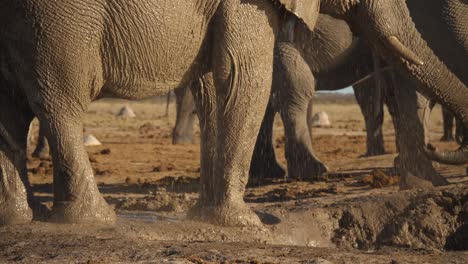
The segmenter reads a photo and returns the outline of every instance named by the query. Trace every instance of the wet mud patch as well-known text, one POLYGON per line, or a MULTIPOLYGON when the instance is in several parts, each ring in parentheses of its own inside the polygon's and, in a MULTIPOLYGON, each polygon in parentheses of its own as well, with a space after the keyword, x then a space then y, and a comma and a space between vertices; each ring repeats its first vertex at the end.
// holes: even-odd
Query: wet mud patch
POLYGON ((462 189, 447 189, 436 191, 415 193, 411 192, 400 192, 395 194, 378 197, 365 197, 343 203, 332 205, 331 211, 337 210, 335 218, 339 222, 332 238, 333 243, 339 247, 349 247, 361 249, 372 249, 386 247, 439 250, 468 250, 468 244, 467 228, 468 222, 468 190, 462 189))
POLYGON ((298 187, 293 186, 289 186, 281 184, 277 187, 275 187, 271 190, 259 195, 255 193, 247 193, 244 199, 247 202, 257 203, 276 202, 281 202, 297 200, 319 197, 336 194, 340 192, 339 186, 333 184, 325 186, 321 188, 314 188, 309 190, 298 187))
POLYGON ((196 195, 190 195, 186 193, 180 193, 168 192, 164 190, 158 190, 151 195, 147 195, 143 197, 128 197, 112 199, 113 198, 108 198, 108 200, 111 204, 115 204, 115 210, 140 211, 166 212, 175 213, 179 213, 188 211, 188 209, 194 205, 197 197, 196 195))

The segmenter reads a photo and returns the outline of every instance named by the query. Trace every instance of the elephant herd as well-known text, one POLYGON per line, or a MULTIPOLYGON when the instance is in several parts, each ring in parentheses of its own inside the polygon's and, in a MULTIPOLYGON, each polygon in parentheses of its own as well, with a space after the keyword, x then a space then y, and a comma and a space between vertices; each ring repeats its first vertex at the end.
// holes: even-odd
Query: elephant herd
POLYGON ((177 87, 178 98, 182 98, 178 108, 178 125, 175 129, 175 135, 189 128, 190 121, 183 126, 184 112, 190 120, 194 105, 200 121, 201 139, 201 166, 199 199, 187 215, 191 218, 223 225, 238 226, 261 225, 259 218, 242 200, 250 171, 273 175, 282 175, 272 151, 271 138, 273 115, 279 111, 285 125, 287 143, 286 156, 289 174, 301 178, 318 176, 328 169, 314 156, 307 117, 315 90, 338 89, 353 84, 364 92, 373 86, 382 87, 391 94, 396 115, 397 140, 400 153, 397 165, 402 177, 402 188, 442 185, 448 182, 432 168, 432 160, 449 164, 468 164, 468 74, 463 67, 468 53, 468 3, 464 0, 435 0, 431 2, 414 0, 196 0, 152 1, 63 0, 60 5, 50 0, 2 0, 0 7, 0 225, 26 223, 47 213, 48 220, 69 223, 115 222, 115 213, 100 195, 83 142, 82 117, 91 102, 104 97, 139 99, 163 94, 177 87), (51 212, 47 212, 32 194, 26 171, 26 147, 29 124, 35 116, 40 120, 41 128, 49 143, 54 167, 54 202, 51 212), (423 125, 431 102, 440 103, 459 120, 460 149, 442 153, 426 143, 423 125))

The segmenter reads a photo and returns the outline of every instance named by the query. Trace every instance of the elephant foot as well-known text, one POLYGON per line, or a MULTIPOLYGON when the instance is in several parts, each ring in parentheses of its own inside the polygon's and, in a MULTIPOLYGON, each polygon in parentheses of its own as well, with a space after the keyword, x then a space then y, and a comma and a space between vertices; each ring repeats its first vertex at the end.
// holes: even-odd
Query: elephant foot
POLYGON ((262 224, 257 214, 256 214, 242 201, 238 202, 232 202, 227 204, 219 205, 206 205, 201 202, 197 202, 197 204, 192 208, 190 210, 187 215, 190 219, 224 226, 241 227, 258 227, 262 226, 262 224))
POLYGON ((55 201, 52 210, 50 218, 51 222, 86 224, 114 224, 116 220, 116 215, 114 211, 99 194, 98 196, 92 197, 81 196, 76 201, 55 201), (88 199, 82 199, 86 197, 88 199))
POLYGON ((0 226, 26 224, 31 222, 33 218, 33 212, 29 207, 26 201, 22 202, 9 199, 4 202, 0 203, 0 226))
POLYGON ((318 160, 311 161, 302 163, 298 162, 288 163, 288 171, 289 177, 298 180, 322 181, 325 181, 329 178, 324 174, 330 170, 325 164, 318 160))
POLYGON ((407 169, 403 167, 403 162, 400 156, 396 156, 394 160, 394 166, 397 174, 400 175, 401 180, 400 181, 400 189, 425 189, 432 188, 436 186, 441 186, 448 185, 449 183, 446 178, 445 178, 434 170, 432 166, 429 168, 427 167, 419 172, 418 175, 424 175, 425 177, 421 177, 417 176, 411 172, 407 169))
POLYGON ((434 188, 434 186, 432 182, 415 176, 409 173, 403 177, 401 177, 400 184, 400 188, 401 190, 420 189, 430 189, 434 188))

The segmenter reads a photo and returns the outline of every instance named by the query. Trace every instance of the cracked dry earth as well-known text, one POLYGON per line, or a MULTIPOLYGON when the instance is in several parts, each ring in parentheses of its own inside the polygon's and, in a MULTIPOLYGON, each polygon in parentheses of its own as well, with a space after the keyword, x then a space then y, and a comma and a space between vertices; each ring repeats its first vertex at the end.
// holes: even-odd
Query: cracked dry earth
MULTIPOLYGON (((399 191, 395 185, 398 181, 392 168, 392 161, 395 155, 394 134, 389 117, 385 122, 385 138, 388 155, 370 158, 359 158, 365 151, 364 124, 358 108, 350 98, 338 97, 319 101, 315 111, 326 111, 331 119, 332 127, 314 129, 314 146, 319 157, 332 168, 327 182, 268 181, 251 183, 244 198, 266 224, 263 228, 226 228, 185 220, 185 213, 197 198, 199 167, 199 144, 176 146, 170 144, 175 115, 173 105, 169 117, 162 116, 165 106, 162 99, 137 102, 103 100, 93 104, 85 119, 86 133, 95 135, 104 145, 88 148, 100 190, 119 215, 116 226, 96 226, 64 225, 36 222, 27 225, 0 227, 0 263, 16 262, 25 263, 294 263, 468 263, 468 178, 464 167, 441 166, 437 169, 451 181, 451 185, 428 191, 399 191), (121 119, 114 115, 124 105, 130 105, 138 117, 131 119, 121 119)), ((49 159, 31 159, 28 164, 30 177, 36 195, 45 205, 52 206, 52 165, 49 159)), ((440 109, 436 109, 432 117, 432 141, 442 148, 455 148, 454 143, 437 143, 441 135, 440 109)), ((284 164, 284 133, 279 120, 275 124, 275 143, 279 159, 284 164)))

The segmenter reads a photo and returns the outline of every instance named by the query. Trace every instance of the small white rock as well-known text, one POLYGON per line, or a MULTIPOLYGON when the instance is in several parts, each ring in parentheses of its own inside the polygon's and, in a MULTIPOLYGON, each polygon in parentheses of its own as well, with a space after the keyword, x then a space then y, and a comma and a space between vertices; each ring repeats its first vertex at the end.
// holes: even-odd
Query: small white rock
POLYGON ((135 118, 136 116, 134 112, 129 106, 125 106, 120 109, 117 115, 118 117, 127 118, 135 118))
POLYGON ((314 127, 326 127, 331 126, 331 122, 330 122, 328 114, 325 112, 320 112, 318 113, 317 113, 312 117, 311 124, 314 127))
POLYGON ((84 141, 84 145, 87 146, 98 146, 102 145, 101 143, 97 138, 92 135, 87 135, 86 137, 85 135, 84 141))

